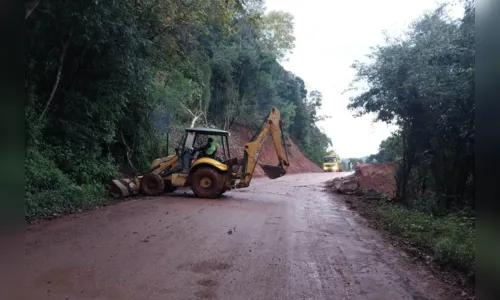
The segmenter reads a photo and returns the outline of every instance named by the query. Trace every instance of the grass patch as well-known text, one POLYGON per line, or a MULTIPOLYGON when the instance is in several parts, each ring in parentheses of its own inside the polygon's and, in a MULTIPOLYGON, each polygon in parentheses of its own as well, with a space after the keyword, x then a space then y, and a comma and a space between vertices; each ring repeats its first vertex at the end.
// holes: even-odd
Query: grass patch
POLYGON ((430 255, 439 266, 456 269, 471 277, 475 276, 475 236, 474 219, 462 216, 454 215, 439 217, 407 209, 397 205, 382 202, 377 205, 376 210, 380 220, 389 233, 402 239, 405 243, 423 250, 430 255))
POLYGON ((80 186, 72 184, 62 187, 57 190, 45 190, 34 193, 33 194, 27 193, 26 197, 25 216, 25 220, 29 222, 34 220, 53 217, 69 213, 83 211, 102 206, 111 202, 111 199, 105 196, 103 188, 101 186, 89 185, 80 186))
POLYGON ((392 240, 401 248, 414 257, 421 259, 427 263, 435 262, 427 265, 439 273, 444 280, 451 283, 458 283, 472 294, 474 289, 475 269, 475 219, 458 215, 450 215, 442 217, 435 216, 431 214, 409 209, 403 206, 385 200, 377 201, 367 200, 363 197, 344 196, 347 205, 369 221, 370 226, 387 232, 392 240))

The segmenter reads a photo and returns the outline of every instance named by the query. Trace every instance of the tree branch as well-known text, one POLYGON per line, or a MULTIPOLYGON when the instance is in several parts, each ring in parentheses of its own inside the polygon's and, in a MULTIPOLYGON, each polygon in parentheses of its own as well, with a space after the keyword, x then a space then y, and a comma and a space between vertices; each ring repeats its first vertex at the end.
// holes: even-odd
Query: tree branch
POLYGON ((42 120, 50 105, 54 97, 58 87, 61 78, 64 61, 71 36, 71 31, 69 35, 69 36, 65 43, 63 44, 62 51, 59 62, 59 65, 56 77, 51 93, 42 113, 39 118, 39 122, 40 121, 42 120))
POLYGON ((150 11, 151 10, 160 3, 158 2, 160 1, 154 1, 152 5, 143 10, 141 14, 139 16, 138 20, 142 20, 142 19, 146 12, 150 11))
POLYGON ((190 127, 194 127, 195 124, 199 117, 203 115, 203 112, 201 112, 198 114, 197 115, 194 113, 187 107, 184 104, 180 103, 180 104, 188 113, 192 115, 193 119, 190 127))
POLYGON ((194 127, 195 123, 196 125, 196 122, 200 115, 198 115, 194 117, 192 121, 190 126, 191 128, 194 127))
POLYGON ((30 15, 36 8, 39 4, 41 0, 35 0, 25 3, 25 21, 30 15))
MULTIPOLYGON (((126 155, 129 166, 137 173, 137 169, 134 166, 132 162, 133 147, 131 150, 130 148, 126 142, 123 133, 122 129, 120 132, 122 142, 126 148, 126 155)), ((134 143, 135 145, 135 141, 134 139, 134 143)))

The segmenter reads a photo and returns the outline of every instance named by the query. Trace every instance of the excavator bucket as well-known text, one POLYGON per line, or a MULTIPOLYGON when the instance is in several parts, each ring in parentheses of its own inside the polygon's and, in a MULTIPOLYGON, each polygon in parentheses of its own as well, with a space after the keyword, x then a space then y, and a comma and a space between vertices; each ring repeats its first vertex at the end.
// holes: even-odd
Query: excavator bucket
POLYGON ((286 174, 286 170, 281 166, 280 165, 276 166, 265 164, 263 164, 259 163, 259 164, 268 178, 273 179, 275 179, 283 176, 286 174))

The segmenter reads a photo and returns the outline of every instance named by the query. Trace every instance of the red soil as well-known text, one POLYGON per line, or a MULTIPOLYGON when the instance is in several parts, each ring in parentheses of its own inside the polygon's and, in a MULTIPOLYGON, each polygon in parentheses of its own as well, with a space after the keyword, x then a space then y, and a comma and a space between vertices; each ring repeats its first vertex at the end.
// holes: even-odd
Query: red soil
POLYGON ((392 198, 395 196, 395 180, 394 167, 393 163, 370 163, 362 164, 358 163, 355 168, 355 175, 360 185, 360 189, 366 189, 371 188, 378 191, 383 192, 392 198))

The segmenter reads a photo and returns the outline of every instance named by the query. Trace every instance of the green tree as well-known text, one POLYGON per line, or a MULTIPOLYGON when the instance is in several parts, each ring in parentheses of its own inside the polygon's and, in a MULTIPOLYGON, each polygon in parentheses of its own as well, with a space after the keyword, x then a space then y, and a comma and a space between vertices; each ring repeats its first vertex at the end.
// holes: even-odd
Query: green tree
POLYGON ((260 27, 260 40, 265 49, 275 54, 279 60, 285 59, 286 55, 291 53, 295 42, 293 17, 290 13, 281 11, 271 11, 263 16, 259 25, 260 27))
POLYGON ((392 162, 399 161, 403 152, 401 136, 401 132, 396 132, 386 139, 380 143, 378 154, 372 155, 367 159, 370 161, 374 159, 378 162, 392 162))

